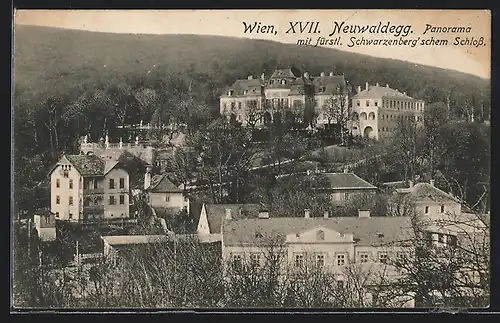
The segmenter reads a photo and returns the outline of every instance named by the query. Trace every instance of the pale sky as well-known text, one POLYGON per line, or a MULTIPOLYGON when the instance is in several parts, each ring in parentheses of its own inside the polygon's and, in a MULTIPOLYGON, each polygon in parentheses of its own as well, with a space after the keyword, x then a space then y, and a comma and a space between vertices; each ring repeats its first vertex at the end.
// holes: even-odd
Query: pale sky
POLYGON ((374 24, 411 25, 412 33, 405 38, 410 40, 420 37, 418 45, 413 48, 406 46, 360 46, 348 47, 351 37, 370 39, 399 39, 399 37, 380 34, 342 34, 341 45, 331 45, 323 46, 379 57, 392 58, 464 72, 486 78, 490 78, 491 56, 491 16, 488 10, 19 10, 15 13, 14 24, 43 26, 103 32, 149 34, 189 34, 212 35, 272 40, 287 43, 297 43, 297 39, 305 39, 307 35, 286 33, 290 26, 290 22, 319 22, 319 33, 310 35, 312 39, 311 45, 315 45, 318 37, 335 39, 338 34, 329 37, 335 22, 351 25, 370 25, 374 24), (264 25, 274 25, 276 32, 269 34, 244 33, 244 22, 249 23, 260 22, 264 25), (470 33, 433 33, 431 27, 470 27, 470 33), (484 45, 478 47, 453 45, 456 37, 479 40, 482 36, 484 45), (432 38, 449 40, 447 45, 425 46, 419 43, 423 39, 432 38))

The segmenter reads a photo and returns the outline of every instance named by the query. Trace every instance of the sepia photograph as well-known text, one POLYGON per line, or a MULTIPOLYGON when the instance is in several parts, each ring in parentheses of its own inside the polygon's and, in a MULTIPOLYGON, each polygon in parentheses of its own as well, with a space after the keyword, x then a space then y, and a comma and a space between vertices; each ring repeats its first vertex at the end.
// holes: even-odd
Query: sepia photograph
POLYGON ((484 309, 490 306, 491 11, 485 10, 286 10, 15 10, 13 19, 11 201, 11 312, 56 310, 183 309, 283 309, 420 309, 431 308, 484 309))

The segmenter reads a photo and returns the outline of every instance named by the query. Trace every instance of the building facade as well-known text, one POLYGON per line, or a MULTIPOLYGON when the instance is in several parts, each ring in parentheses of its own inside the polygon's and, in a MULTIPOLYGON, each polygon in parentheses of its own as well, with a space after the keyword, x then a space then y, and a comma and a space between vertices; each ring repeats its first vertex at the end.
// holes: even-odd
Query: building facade
POLYGON ((411 97, 404 92, 402 93, 395 89, 390 88, 389 85, 381 86, 377 83, 374 87, 367 82, 363 91, 359 85, 356 94, 352 98, 352 123, 351 127, 353 135, 359 135, 377 140, 391 136, 397 128, 400 120, 415 120, 417 125, 423 125, 425 102, 411 97))
POLYGON ((75 222, 104 219, 120 219, 129 218, 129 175, 122 165, 117 161, 106 161, 94 155, 63 155, 50 172, 51 186, 51 210, 57 220, 64 220, 75 222))
POLYGON ((166 174, 156 175, 150 179, 147 177, 151 176, 149 170, 145 176, 145 188, 148 198, 148 203, 154 208, 156 212, 162 213, 164 212, 175 214, 185 208, 188 213, 190 212, 190 207, 189 198, 186 196, 182 185, 176 185, 170 180, 166 174))
POLYGON ((338 122, 327 106, 334 106, 341 110, 345 110, 345 115, 348 116, 348 101, 346 82, 344 75, 334 75, 332 71, 327 76, 324 72, 314 78, 307 72, 300 74, 296 69, 276 69, 269 78, 262 74, 260 78, 255 78, 251 75, 246 79, 235 81, 220 98, 220 114, 229 118, 233 118, 244 125, 261 126, 279 119, 292 121, 303 118, 304 111, 308 108, 314 110, 316 118, 311 122, 319 124, 325 124, 338 122))

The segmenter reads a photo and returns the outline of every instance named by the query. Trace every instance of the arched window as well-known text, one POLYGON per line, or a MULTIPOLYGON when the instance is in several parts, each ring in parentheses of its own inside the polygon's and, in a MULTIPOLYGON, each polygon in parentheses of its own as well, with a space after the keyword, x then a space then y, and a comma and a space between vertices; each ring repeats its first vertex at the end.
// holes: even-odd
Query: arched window
POLYGON ((360 115, 361 120, 367 120, 367 116, 365 112, 362 112, 360 115))
POLYGON ((354 112, 352 118, 355 122, 356 121, 359 120, 359 116, 358 113, 354 112))
POLYGON ((375 120, 375 114, 372 112, 370 112, 368 117, 370 121, 371 120, 375 120))
POLYGON ((356 104, 359 108, 360 104, 360 101, 358 100, 356 102, 356 104))

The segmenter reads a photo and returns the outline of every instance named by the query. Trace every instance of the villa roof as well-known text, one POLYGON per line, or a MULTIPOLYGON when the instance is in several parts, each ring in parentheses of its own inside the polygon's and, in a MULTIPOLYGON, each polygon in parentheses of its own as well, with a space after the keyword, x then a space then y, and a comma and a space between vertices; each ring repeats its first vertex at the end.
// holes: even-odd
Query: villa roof
MULTIPOLYGON (((251 79, 239 79, 234 82, 227 90, 234 90, 234 96, 261 96, 261 90, 262 80, 259 78, 253 78, 251 79)), ((226 92, 223 96, 228 96, 226 92)))
POLYGON ((406 194, 410 194, 412 198, 413 198, 417 201, 447 202, 451 202, 460 203, 458 199, 450 194, 443 191, 435 186, 428 183, 419 183, 410 188, 405 188, 395 189, 399 193, 406 194))
POLYGON ((232 217, 235 219, 246 217, 258 217, 259 210, 261 209, 261 204, 205 204, 205 208, 209 227, 211 233, 221 233, 221 225, 226 213, 226 209, 230 209, 232 217))
POLYGON ((297 217, 271 217, 266 219, 254 218, 247 218, 234 220, 224 220, 223 230, 224 244, 228 246, 234 245, 247 244, 264 245, 269 243, 269 241, 285 242, 287 234, 296 234, 305 232, 318 227, 324 227, 344 234, 353 233, 356 245, 381 245, 401 242, 402 243, 411 238, 411 222, 409 217, 372 217, 368 218, 350 217, 311 218, 297 217))
POLYGON ((366 89, 365 89, 353 96, 353 99, 364 98, 370 98, 393 97, 397 97, 401 98, 412 99, 413 98, 409 96, 394 89, 387 87, 376 86, 372 86, 371 85, 366 89))
POLYGON ((324 76, 314 77, 312 81, 315 87, 315 93, 319 95, 328 95, 339 94, 340 90, 346 91, 346 83, 344 75, 326 75, 324 76), (322 87, 325 89, 322 91, 322 87))
POLYGON ((184 191, 183 190, 174 184, 167 176, 167 174, 163 174, 161 175, 157 175, 152 178, 150 186, 146 189, 150 192, 157 193, 181 193, 184 191))
POLYGON ((328 180, 329 184, 326 189, 339 190, 362 189, 376 189, 377 187, 371 184, 365 180, 353 173, 323 173, 319 175, 328 180))
POLYGON ((104 160, 103 160, 97 156, 93 155, 64 155, 69 162, 74 166, 81 176, 104 176, 105 164, 104 160))

